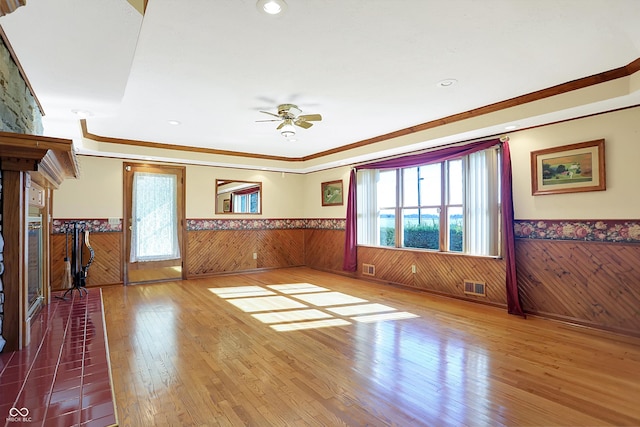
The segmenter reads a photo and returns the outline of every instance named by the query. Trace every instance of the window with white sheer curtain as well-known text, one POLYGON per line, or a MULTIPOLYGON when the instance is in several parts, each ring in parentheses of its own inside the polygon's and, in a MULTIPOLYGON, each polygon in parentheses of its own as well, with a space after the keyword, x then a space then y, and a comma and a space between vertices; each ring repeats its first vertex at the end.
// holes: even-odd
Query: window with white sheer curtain
POLYGON ((500 251, 500 196, 499 149, 491 148, 456 159, 425 165, 386 170, 368 169, 359 170, 357 174, 357 243, 366 245, 417 248, 489 256, 498 256, 500 251))
POLYGON ((173 174, 164 174, 141 172, 134 172, 132 191, 132 217, 130 262, 164 261, 181 258, 178 241, 177 186, 177 176, 173 174))

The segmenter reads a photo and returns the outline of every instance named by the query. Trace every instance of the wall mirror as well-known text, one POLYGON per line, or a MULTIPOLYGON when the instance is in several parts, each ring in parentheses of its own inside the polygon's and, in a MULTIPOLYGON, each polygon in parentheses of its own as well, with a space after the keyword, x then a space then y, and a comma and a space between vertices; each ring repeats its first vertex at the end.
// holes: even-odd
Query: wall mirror
POLYGON ((261 182, 231 180, 227 179, 216 179, 216 193, 215 214, 261 214, 262 200, 262 186, 261 182))

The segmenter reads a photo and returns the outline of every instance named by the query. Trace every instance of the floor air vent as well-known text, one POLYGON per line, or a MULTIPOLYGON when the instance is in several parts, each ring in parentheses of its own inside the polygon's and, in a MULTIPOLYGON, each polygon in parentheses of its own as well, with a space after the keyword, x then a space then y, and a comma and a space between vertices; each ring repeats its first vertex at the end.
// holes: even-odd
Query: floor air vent
POLYGON ((464 282, 464 293, 466 294, 480 296, 486 296, 486 283, 481 282, 466 280, 464 282))
POLYGON ((375 276, 375 266, 370 264, 363 264, 362 273, 364 275, 375 276))

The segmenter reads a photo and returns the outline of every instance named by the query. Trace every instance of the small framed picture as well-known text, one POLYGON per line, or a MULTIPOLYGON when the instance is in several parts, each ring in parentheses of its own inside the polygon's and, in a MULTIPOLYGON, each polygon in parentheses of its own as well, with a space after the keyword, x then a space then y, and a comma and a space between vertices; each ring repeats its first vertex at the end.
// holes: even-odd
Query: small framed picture
POLYGON ((343 180, 336 180, 334 181, 324 182, 321 184, 322 200, 322 206, 334 206, 343 205, 343 180))
POLYGON ((223 212, 231 212, 231 200, 229 199, 224 199, 223 202, 223 212))
POLYGON ((545 149, 531 152, 531 165, 532 195, 543 195, 606 190, 604 139, 545 149))

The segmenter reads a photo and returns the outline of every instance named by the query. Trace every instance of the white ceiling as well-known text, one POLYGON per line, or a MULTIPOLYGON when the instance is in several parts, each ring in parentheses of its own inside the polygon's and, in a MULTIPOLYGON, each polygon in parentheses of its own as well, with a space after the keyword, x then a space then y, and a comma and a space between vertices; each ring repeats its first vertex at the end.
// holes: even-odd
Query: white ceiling
MULTIPOLYGON (((101 136, 297 158, 307 156, 627 65, 640 57, 640 0, 289 0, 285 15, 274 17, 258 12, 255 0, 150 0, 144 18, 125 0, 32 0, 0 21, 45 111, 45 134, 79 140, 79 122, 72 110, 91 111, 87 121, 88 132, 101 136), (296 142, 286 141, 275 129, 278 123, 255 123, 268 117, 259 110, 275 111, 279 103, 296 103, 305 114, 320 113, 324 119, 307 130, 299 129, 296 142), (459 82, 451 88, 437 87, 439 81, 452 78, 459 82), (181 121, 180 126, 169 125, 168 120, 181 121)), ((518 125, 552 121, 569 115, 640 103, 640 91, 568 112, 556 111, 533 120, 520 116, 518 125)), ((475 137, 497 131, 493 129, 477 129, 475 137)))

